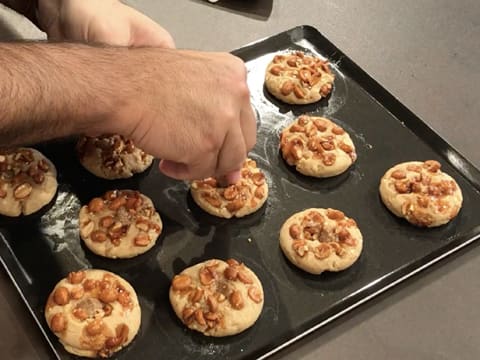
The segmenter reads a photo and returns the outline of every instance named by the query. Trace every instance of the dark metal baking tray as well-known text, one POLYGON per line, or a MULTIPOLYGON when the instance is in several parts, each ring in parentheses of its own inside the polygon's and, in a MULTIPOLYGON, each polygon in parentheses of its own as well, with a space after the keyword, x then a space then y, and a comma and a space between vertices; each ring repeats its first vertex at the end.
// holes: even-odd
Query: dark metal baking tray
POLYGON ((57 357, 71 359, 44 322, 43 309, 47 296, 57 281, 71 271, 89 267, 107 269, 121 275, 136 288, 142 308, 142 324, 139 334, 130 346, 115 356, 119 359, 143 358, 186 359, 232 359, 265 357, 343 314, 475 240, 479 237, 480 173, 456 151, 312 27, 302 26, 233 51, 246 61, 252 100, 258 115, 258 142, 251 156, 266 173, 270 188, 268 203, 258 212, 243 219, 223 220, 205 214, 192 202, 185 183, 168 179, 158 172, 156 164, 145 173, 128 180, 106 181, 94 177, 81 168, 74 155, 73 140, 37 145, 56 165, 59 173, 59 189, 55 202, 39 214, 17 219, 0 218, 0 253, 2 262, 57 357), (255 326, 239 335, 222 339, 208 338, 188 330, 177 320, 168 303, 169 280, 185 267, 206 259, 236 257, 252 268, 263 282, 265 293, 265 307, 255 326), (93 255, 79 242, 77 217, 80 205, 112 188, 136 188, 152 198, 164 221, 164 231, 155 247, 147 253, 131 260, 109 260, 93 255), (308 207, 330 207, 341 209, 357 221, 364 237, 364 250, 358 262, 347 271, 311 276, 289 265, 278 246, 278 233, 282 222, 293 213, 308 207), (433 229, 418 229, 392 215, 382 204, 378 195, 379 179, 388 168, 400 161, 436 159, 441 161, 444 170, 456 179, 463 191, 464 205, 458 217, 448 225, 433 229), (302 113, 321 114, 334 119, 350 132, 358 152, 358 161, 347 173, 334 178, 321 180, 303 177, 285 165, 278 152, 278 135, 281 128, 302 113), (293 49, 300 49, 327 57, 333 63, 336 74, 335 86, 330 98, 309 106, 291 106, 276 101, 265 92, 263 84, 264 71, 273 54, 293 49))

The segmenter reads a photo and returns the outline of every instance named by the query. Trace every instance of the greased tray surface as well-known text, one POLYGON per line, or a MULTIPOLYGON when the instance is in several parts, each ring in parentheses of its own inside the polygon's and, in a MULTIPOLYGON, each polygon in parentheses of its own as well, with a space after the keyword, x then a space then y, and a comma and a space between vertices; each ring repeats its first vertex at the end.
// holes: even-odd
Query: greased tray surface
POLYGON ((59 175, 59 190, 54 203, 38 214, 18 219, 0 218, 0 258, 58 358, 72 359, 49 330, 43 316, 43 309, 47 296, 55 284, 70 271, 91 267, 105 269, 118 273, 133 285, 137 292, 142 309, 142 326, 134 342, 114 357, 120 359, 154 359, 235 359, 261 357, 272 352, 304 334, 324 324, 478 238, 480 231, 478 215, 480 208, 480 175, 476 169, 313 28, 302 26, 234 51, 246 61, 252 100, 258 115, 258 142, 251 155, 266 174, 270 189, 269 201, 259 212, 242 219, 224 220, 205 214, 192 201, 186 184, 166 178, 157 171, 157 162, 145 173, 128 180, 108 181, 95 178, 81 167, 75 157, 73 140, 35 146, 56 164, 59 175), (254 327, 236 336, 218 339, 205 337, 187 329, 178 321, 170 307, 168 292, 171 277, 186 267, 210 258, 226 259, 231 257, 244 261, 258 276, 264 285, 265 301, 263 312, 254 327), (138 189, 152 199, 164 222, 164 230, 155 247, 145 254, 129 260, 108 260, 94 255, 81 244, 78 233, 78 214, 80 207, 94 197, 114 188, 138 189), (309 207, 330 207, 339 209, 356 220, 364 236, 364 250, 357 263, 343 272, 312 276, 293 267, 282 254, 278 244, 278 235, 281 225, 291 214, 309 207), (392 215, 381 203, 378 193, 379 179, 388 168, 400 161, 435 159, 441 161, 444 170, 455 178, 463 191, 464 205, 458 217, 448 225, 434 229, 418 229, 392 215), (356 146, 359 159, 347 173, 331 179, 311 179, 300 175, 285 164, 278 152, 278 136, 281 129, 301 113, 324 115, 341 124, 350 134, 356 146), (333 93, 330 98, 313 105, 293 106, 280 103, 267 94, 263 85, 264 71, 273 54, 293 49, 299 49, 326 57, 333 63, 336 76, 333 93))

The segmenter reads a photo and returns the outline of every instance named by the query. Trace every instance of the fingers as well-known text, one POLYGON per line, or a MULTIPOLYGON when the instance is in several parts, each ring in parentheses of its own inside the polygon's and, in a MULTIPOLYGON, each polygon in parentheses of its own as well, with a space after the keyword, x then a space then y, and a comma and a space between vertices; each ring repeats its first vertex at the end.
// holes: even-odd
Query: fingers
POLYGON ((238 123, 233 125, 227 133, 227 134, 218 155, 218 159, 215 174, 215 176, 220 177, 225 175, 233 171, 238 171, 241 167, 247 155, 247 151, 244 138, 241 128, 238 123))
MULTIPOLYGON (((225 187, 231 184, 234 184, 240 179, 241 175, 239 170, 243 163, 248 153, 254 146, 256 142, 256 119, 249 100, 247 106, 242 109, 241 113, 240 122, 240 126, 243 140, 245 148, 245 155, 241 154, 242 162, 238 165, 239 167, 233 171, 228 172, 224 175, 217 178, 221 186, 225 187)), ((217 169, 218 174, 222 172, 217 169)))
POLYGON ((248 151, 252 149, 256 142, 256 119, 250 103, 248 91, 242 100, 244 106, 241 107, 238 117, 234 117, 231 121, 224 139, 217 150, 206 156, 203 153, 201 159, 196 159, 195 163, 183 164, 165 160, 160 163, 160 170, 166 175, 176 179, 187 179, 192 180, 205 178, 214 175, 223 187, 237 182, 240 177, 240 170, 247 156, 248 151))
POLYGON ((246 157, 247 153, 241 127, 237 126, 233 126, 226 136, 223 143, 218 152, 212 152, 197 159, 189 164, 185 164, 167 160, 161 160, 159 167, 160 171, 168 176, 176 179, 189 180, 202 179, 211 176, 215 176, 225 185, 237 182, 239 178, 239 172, 246 157))
POLYGON ((194 180, 206 178, 213 175, 216 165, 216 157, 213 153, 197 160, 193 163, 185 164, 173 161, 167 160, 161 160, 159 166, 160 171, 165 174, 165 175, 178 180, 194 180))
POLYGON ((187 179, 186 175, 189 173, 187 165, 181 163, 175 162, 168 160, 161 160, 159 164, 159 168, 161 172, 165 174, 167 176, 178 180, 187 179))
POLYGON ((241 115, 240 124, 242 131, 245 143, 247 153, 252 150, 256 143, 257 126, 255 113, 249 99, 248 98, 247 104, 242 108, 241 115))
POLYGON ((241 172, 238 170, 227 173, 226 175, 219 177, 217 177, 217 181, 220 186, 222 187, 226 187, 232 184, 234 184, 238 182, 241 177, 241 172))

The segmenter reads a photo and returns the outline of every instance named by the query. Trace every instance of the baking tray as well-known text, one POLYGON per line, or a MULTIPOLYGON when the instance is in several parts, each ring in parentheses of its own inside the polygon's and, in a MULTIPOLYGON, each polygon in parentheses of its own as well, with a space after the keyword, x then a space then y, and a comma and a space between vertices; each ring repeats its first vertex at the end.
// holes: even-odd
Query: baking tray
POLYGON ((145 173, 127 180, 108 181, 95 178, 84 170, 75 158, 73 139, 35 146, 52 160, 58 168, 59 189, 55 201, 39 214, 17 219, 0 218, 0 257, 7 271, 56 356, 63 359, 72 359, 49 330, 43 318, 43 307, 49 293, 58 280, 71 271, 90 267, 106 269, 117 273, 131 283, 137 291, 142 309, 142 326, 133 343, 114 357, 121 359, 143 358, 188 359, 233 359, 266 357, 479 238, 480 231, 478 214, 480 210, 480 173, 424 123, 370 77, 315 29, 308 26, 301 26, 233 51, 245 61, 248 69, 248 81, 258 120, 258 142, 251 155, 266 173, 270 191, 268 202, 260 211, 242 219, 224 220, 205 214, 192 201, 185 183, 169 179, 160 174, 156 164, 145 173), (186 329, 176 318, 168 302, 169 283, 173 275, 188 266, 207 259, 232 257, 242 260, 257 273, 264 286, 265 302, 263 312, 254 327, 236 336, 218 339, 206 337, 186 329), (94 255, 80 244, 77 217, 80 205, 114 187, 137 189, 152 198, 164 221, 164 230, 155 247, 144 255, 128 260, 107 260, 94 255), (308 207, 330 207, 341 209, 356 220, 364 236, 364 250, 357 263, 343 272, 312 276, 293 267, 283 256, 278 244, 278 235, 281 224, 293 213, 308 207), (379 179, 388 168, 400 161, 434 159, 441 161, 444 170, 455 178, 463 191, 464 204, 459 216, 448 225, 433 229, 418 229, 392 215, 381 203, 378 193, 379 179), (325 115, 340 123, 351 135, 358 153, 358 161, 347 173, 330 179, 311 179, 300 175, 286 165, 278 153, 278 136, 281 128, 302 113, 325 115), (313 105, 293 106, 278 102, 267 94, 263 85, 265 67, 274 53, 298 49, 328 57, 337 76, 331 97, 313 105))

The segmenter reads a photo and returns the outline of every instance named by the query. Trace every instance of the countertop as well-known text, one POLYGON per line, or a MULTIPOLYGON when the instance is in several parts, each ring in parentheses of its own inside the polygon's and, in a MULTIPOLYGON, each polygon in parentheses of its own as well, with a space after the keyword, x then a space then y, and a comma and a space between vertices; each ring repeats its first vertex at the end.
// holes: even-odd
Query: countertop
MULTIPOLYGON (((206 50, 227 51, 302 24, 314 26, 471 161, 475 166, 480 167, 480 153, 476 148, 480 133, 479 119, 480 107, 480 2, 476 0, 406 0, 401 2, 392 0, 274 0, 270 17, 263 18, 242 12, 221 9, 203 1, 189 0, 138 0, 128 2, 160 23, 172 33, 178 47, 206 50)), ((480 357, 480 308, 477 300, 480 296, 480 246, 474 244, 393 289, 278 354, 273 359, 439 359, 475 359, 480 357)), ((0 272, 0 351, 2 359, 48 359, 51 355, 34 322, 2 267, 0 272)), ((30 23, 0 8, 0 39, 42 37, 30 23)))

